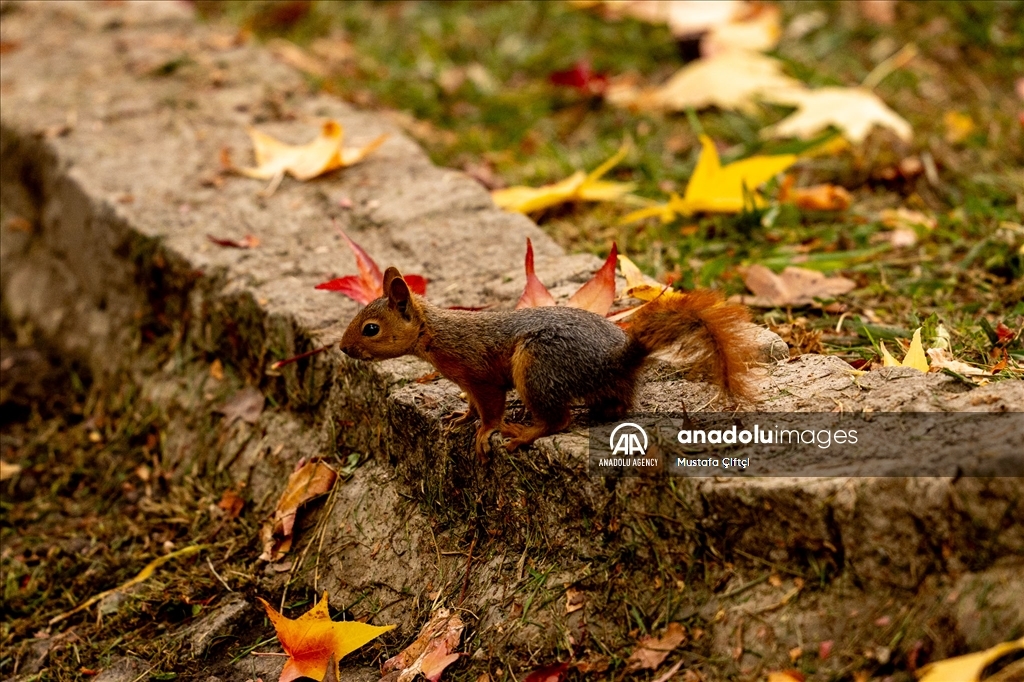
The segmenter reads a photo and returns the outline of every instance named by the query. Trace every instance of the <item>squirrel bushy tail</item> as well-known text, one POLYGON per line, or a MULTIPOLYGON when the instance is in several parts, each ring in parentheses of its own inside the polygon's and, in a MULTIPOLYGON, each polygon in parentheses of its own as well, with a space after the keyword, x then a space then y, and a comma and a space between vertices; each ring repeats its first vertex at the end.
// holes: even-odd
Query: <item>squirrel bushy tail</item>
POLYGON ((749 312, 745 306, 729 303, 716 290, 698 289, 684 293, 676 293, 651 301, 634 314, 626 331, 630 339, 628 354, 641 361, 651 354, 666 349, 673 350, 679 359, 691 366, 709 374, 711 379, 736 398, 751 398, 753 391, 748 371, 748 364, 756 355, 749 312))

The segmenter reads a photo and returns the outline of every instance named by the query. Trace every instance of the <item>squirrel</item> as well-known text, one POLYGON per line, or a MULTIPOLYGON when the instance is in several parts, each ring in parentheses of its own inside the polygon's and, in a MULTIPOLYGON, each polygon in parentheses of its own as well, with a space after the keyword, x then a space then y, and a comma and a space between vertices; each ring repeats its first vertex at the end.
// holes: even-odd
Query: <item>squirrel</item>
POLYGON ((341 350, 356 360, 379 360, 412 354, 430 363, 443 376, 457 384, 468 397, 469 409, 451 416, 458 425, 480 418, 475 438, 475 452, 482 457, 490 450, 490 436, 495 430, 511 440, 505 445, 509 451, 565 429, 571 420, 570 403, 582 400, 596 420, 612 421, 623 417, 632 406, 639 373, 651 353, 674 346, 691 363, 706 368, 716 383, 734 397, 750 397, 751 391, 747 362, 756 355, 749 327, 750 315, 745 306, 728 303, 715 291, 702 289, 653 300, 640 308, 631 318, 626 331, 599 314, 571 307, 551 306, 504 311, 470 311, 439 308, 412 292, 398 270, 390 266, 384 274, 383 296, 369 303, 349 324, 340 343, 341 350), (533 418, 529 425, 504 422, 506 392, 514 387, 533 418))

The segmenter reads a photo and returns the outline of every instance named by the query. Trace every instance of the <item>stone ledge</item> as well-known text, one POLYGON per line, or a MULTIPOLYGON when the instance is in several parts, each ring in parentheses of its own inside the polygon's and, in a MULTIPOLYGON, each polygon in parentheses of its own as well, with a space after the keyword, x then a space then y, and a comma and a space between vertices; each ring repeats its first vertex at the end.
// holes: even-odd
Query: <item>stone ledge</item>
MULTIPOLYGON (((237 423, 208 451, 194 445, 209 441, 189 430, 189 416, 206 408, 203 368, 173 361, 137 380, 176 426, 163 453, 172 467, 204 466, 248 481, 260 512, 268 512, 287 472, 300 457, 334 453, 340 443, 374 455, 346 484, 332 514, 326 546, 343 571, 326 569, 319 585, 344 595, 371 594, 393 604, 383 615, 413 634, 430 603, 425 586, 435 575, 461 586, 463 557, 442 557, 430 540, 435 525, 455 542, 469 517, 495 536, 494 556, 472 574, 467 597, 480 618, 476 628, 489 648, 558 646, 551 633, 519 625, 508 638, 510 587, 523 578, 517 556, 538 545, 560 557, 556 578, 572 581, 628 547, 642 559, 623 569, 642 577, 656 544, 631 528, 661 518, 660 541, 741 561, 734 549, 783 565, 804 566, 810 557, 867 582, 910 586, 945 559, 932 534, 939 522, 956 557, 969 555, 978 528, 997 539, 988 562, 1022 551, 1020 490, 1010 485, 947 481, 857 480, 690 481, 676 489, 641 481, 608 482, 588 477, 579 430, 540 440, 535 449, 479 465, 468 449, 470 430, 450 431, 439 419, 460 401, 450 382, 415 384, 430 368, 411 358, 370 365, 350 361, 335 349, 267 377, 267 364, 332 340, 358 307, 345 298, 312 289, 317 282, 355 269, 331 224, 333 218, 379 261, 430 277, 430 298, 444 305, 510 304, 522 289, 523 243, 533 240, 539 275, 557 292, 570 292, 598 263, 592 256, 567 256, 528 219, 496 210, 481 187, 459 172, 434 168, 420 148, 380 117, 306 91, 301 78, 254 45, 209 52, 211 28, 198 26, 181 4, 130 3, 122 9, 74 3, 24 4, 4 15, 4 38, 23 38, 23 49, 4 57, 0 130, 3 218, 22 216, 34 224, 33 234, 5 232, 0 253, 3 306, 25 335, 35 334, 89 361, 98 374, 134 361, 146 347, 146 333, 180 338, 196 356, 213 355, 227 363, 234 381, 257 384, 283 407, 265 412, 256 425, 237 423), (270 199, 257 197, 258 182, 230 177, 219 189, 204 184, 225 144, 240 158, 248 146, 246 124, 297 142, 325 115, 339 119, 356 144, 388 131, 390 138, 366 163, 306 184, 286 180, 270 199), (249 232, 261 238, 260 248, 242 252, 209 245, 206 234, 237 238, 249 232), (168 76, 151 74, 184 51, 195 57, 168 76), (355 529, 351 518, 384 519, 355 529), (962 513, 950 522, 942 519, 954 505, 962 513), (214 69, 227 74, 221 85, 210 78, 214 69)), ((896 410, 1023 409, 1021 383, 1003 382, 972 391, 948 377, 886 370, 856 380, 836 357, 803 357, 776 365, 764 380, 766 404, 773 410, 859 409, 896 410)), ((668 410, 708 403, 713 391, 707 386, 671 379, 649 383, 640 394, 640 408, 668 410)), ((537 616, 554 631, 571 620, 553 602, 537 616)), ((779 358, 774 338, 765 337, 766 358, 779 358)))

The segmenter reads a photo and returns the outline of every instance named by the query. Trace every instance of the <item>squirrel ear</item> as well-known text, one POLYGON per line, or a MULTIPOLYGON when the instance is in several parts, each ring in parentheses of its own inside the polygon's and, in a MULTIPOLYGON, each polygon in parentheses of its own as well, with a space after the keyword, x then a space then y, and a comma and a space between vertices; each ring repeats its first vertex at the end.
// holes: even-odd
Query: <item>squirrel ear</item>
POLYGON ((392 266, 387 268, 383 276, 383 290, 385 296, 389 296, 389 294, 391 283, 395 278, 403 278, 400 272, 396 267, 392 266))
POLYGON ((397 310, 404 317, 408 318, 407 311, 410 303, 411 293, 407 284, 397 269, 393 267, 389 267, 385 274, 384 281, 384 289, 389 301, 389 306, 397 310))

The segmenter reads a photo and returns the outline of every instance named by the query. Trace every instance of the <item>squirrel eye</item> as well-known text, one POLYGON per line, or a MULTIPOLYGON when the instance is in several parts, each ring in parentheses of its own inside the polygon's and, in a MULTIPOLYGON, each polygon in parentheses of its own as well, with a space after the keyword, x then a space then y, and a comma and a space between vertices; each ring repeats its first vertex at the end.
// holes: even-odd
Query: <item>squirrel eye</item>
POLYGON ((379 325, 375 323, 367 323, 362 329, 362 335, 369 337, 375 336, 379 333, 380 329, 379 325))

